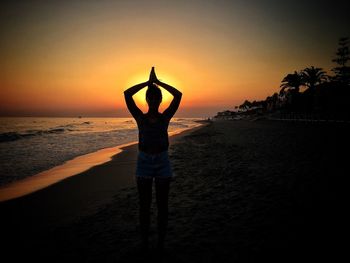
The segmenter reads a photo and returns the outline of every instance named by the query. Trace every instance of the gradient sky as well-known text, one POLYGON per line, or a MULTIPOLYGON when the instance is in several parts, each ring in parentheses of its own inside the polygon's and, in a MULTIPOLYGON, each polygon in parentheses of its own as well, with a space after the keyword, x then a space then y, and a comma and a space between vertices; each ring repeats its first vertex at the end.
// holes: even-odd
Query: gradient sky
MULTIPOLYGON (((232 109, 246 100, 264 99, 278 90, 281 80, 286 74, 312 65, 324 68, 328 73, 334 65, 331 61, 336 50, 338 38, 350 35, 350 10, 346 1, 274 1, 270 0, 252 1, 189 1, 39 1, 2 1, 0 15, 0 116, 111 116, 130 117, 125 105, 123 91, 133 85, 147 80, 151 67, 155 66, 158 78, 183 91, 183 99, 176 117, 206 117, 215 115, 217 111, 232 109)), ((171 97, 165 90, 161 110, 168 105, 171 97)), ((139 106, 146 111, 142 92, 136 99, 139 106)))

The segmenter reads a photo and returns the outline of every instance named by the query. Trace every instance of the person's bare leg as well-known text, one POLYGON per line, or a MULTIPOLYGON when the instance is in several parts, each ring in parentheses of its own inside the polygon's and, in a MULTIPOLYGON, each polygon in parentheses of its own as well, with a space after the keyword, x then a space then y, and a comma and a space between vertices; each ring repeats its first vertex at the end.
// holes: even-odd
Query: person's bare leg
POLYGON ((171 178, 156 178, 155 181, 156 192, 157 210, 158 236, 158 243, 157 245, 160 250, 163 250, 164 246, 164 243, 168 221, 168 197, 171 178))
POLYGON ((138 178, 137 179, 137 184, 139 196, 139 211, 140 231, 142 244, 142 248, 146 250, 148 249, 148 240, 150 224, 150 209, 152 197, 152 185, 153 181, 152 179, 138 178))

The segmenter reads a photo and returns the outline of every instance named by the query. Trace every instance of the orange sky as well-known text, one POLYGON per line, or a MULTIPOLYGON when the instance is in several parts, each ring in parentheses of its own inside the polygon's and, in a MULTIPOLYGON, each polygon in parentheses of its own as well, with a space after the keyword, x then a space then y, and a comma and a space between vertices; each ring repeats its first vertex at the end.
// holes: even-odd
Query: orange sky
MULTIPOLYGON (((332 66, 330 60, 336 46, 337 38, 330 39, 330 44, 318 42, 323 51, 314 48, 313 40, 297 37, 292 41, 283 37, 287 34, 278 35, 281 26, 274 27, 274 21, 254 5, 247 6, 238 1, 235 5, 220 1, 215 3, 191 1, 167 2, 150 1, 145 6, 144 1, 137 3, 103 1, 84 3, 54 2, 49 5, 44 1, 36 1, 31 4, 7 5, 1 31, 2 38, 0 54, 0 105, 1 115, 70 116, 129 116, 124 102, 123 91, 133 85, 147 80, 151 67, 155 66, 158 78, 178 88, 183 94, 183 99, 177 116, 209 117, 219 110, 232 109, 247 99, 263 99, 277 91, 281 80, 288 73, 312 65, 321 66, 326 68, 332 66)), ((165 91, 162 109, 169 103, 170 98, 165 91)), ((145 112, 146 106, 139 95, 136 101, 145 112)))

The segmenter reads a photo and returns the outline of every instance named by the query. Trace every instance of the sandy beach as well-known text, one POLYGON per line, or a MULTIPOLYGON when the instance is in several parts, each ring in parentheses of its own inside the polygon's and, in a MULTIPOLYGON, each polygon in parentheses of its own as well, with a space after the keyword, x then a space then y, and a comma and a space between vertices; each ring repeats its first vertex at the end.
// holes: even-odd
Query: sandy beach
MULTIPOLYGON (((341 241, 345 236, 345 202, 346 198, 345 179, 348 171, 345 152, 349 149, 349 125, 336 123, 302 123, 259 120, 255 121, 217 121, 172 137, 169 152, 175 175, 170 191, 169 202, 169 221, 164 262, 259 262, 267 260, 275 262, 315 261, 325 259, 336 261, 345 254, 346 244, 341 241)), ((81 174, 69 178, 36 193, 0 204, 1 214, 1 231, 5 245, 1 248, 14 259, 18 257, 41 259, 52 262, 145 262, 145 258, 138 253, 138 199, 134 178, 137 144, 128 147, 109 162, 95 167, 81 174)), ((156 207, 153 201, 152 210, 151 245, 156 243, 156 207)), ((147 259, 158 259, 156 250, 152 248, 147 259)))

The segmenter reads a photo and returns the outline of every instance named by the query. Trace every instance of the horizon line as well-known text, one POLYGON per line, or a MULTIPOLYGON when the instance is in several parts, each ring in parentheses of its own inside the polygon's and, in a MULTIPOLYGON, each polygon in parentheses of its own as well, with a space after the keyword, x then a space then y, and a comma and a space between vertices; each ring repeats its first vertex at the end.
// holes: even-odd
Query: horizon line
MULTIPOLYGON (((11 115, 13 116, 7 115, 0 116, 0 118, 134 118, 131 116, 125 116, 127 117, 121 116, 23 116, 15 115, 17 116, 11 115)), ((189 117, 177 116, 172 118, 207 118, 205 117, 194 117, 196 116, 189 117)))

